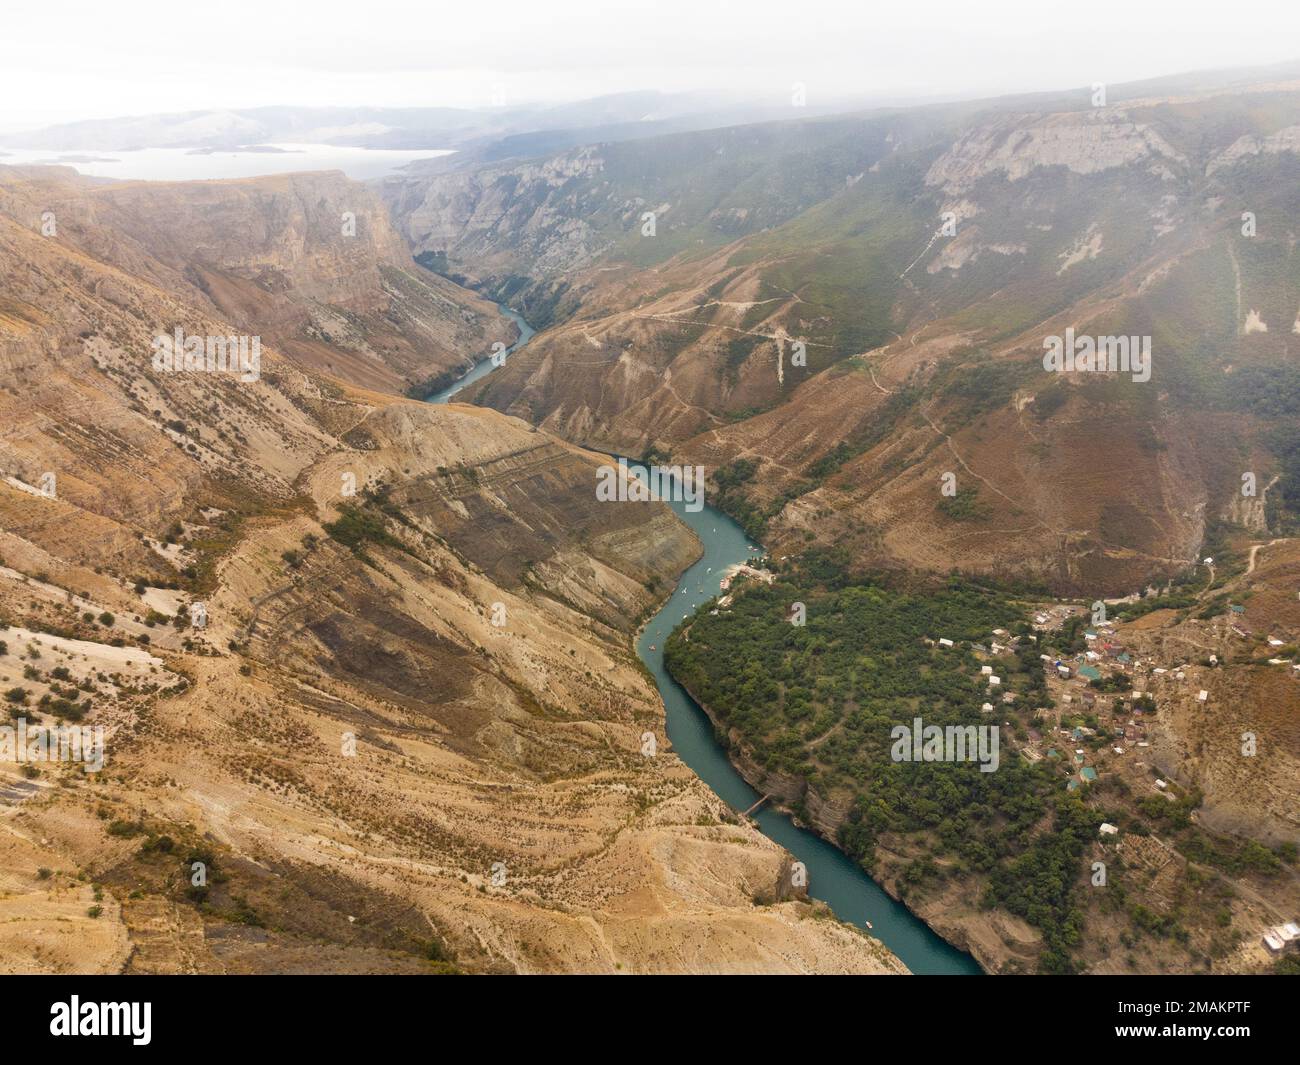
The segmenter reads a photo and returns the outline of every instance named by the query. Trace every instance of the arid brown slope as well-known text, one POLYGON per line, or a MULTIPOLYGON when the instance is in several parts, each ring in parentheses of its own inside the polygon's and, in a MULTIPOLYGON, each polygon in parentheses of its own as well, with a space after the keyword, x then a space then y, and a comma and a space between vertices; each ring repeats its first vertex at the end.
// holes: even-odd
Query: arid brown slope
POLYGON ((1167 727, 1153 751, 1160 767, 1179 782, 1198 788, 1205 796, 1200 816, 1207 826, 1219 831, 1252 836, 1269 843, 1300 838, 1300 684, 1297 679, 1295 647, 1300 640, 1300 611, 1297 607, 1297 577, 1300 573, 1300 541, 1280 539, 1242 548, 1243 560, 1253 569, 1227 582, 1216 594, 1217 611, 1182 619, 1165 610, 1130 626, 1141 648, 1165 659, 1188 662, 1185 684, 1166 674, 1156 678, 1155 692, 1161 705, 1161 723, 1167 727), (1249 736, 1254 738, 1253 750, 1247 754, 1249 736), (1208 694, 1204 703, 1197 697, 1203 689, 1208 694))
POLYGON ((149 339, 162 322, 181 317, 197 332, 229 333, 235 325, 143 278, 166 276, 162 264, 129 272, 0 215, 0 622, 0 689, 21 689, 11 713, 42 720, 92 704, 82 723, 107 727, 107 769, 92 777, 76 765, 0 766, 3 967, 16 972, 428 971, 454 965, 469 972, 902 971, 884 947, 790 892, 787 855, 728 809, 674 756, 663 733, 662 704, 628 645, 631 631, 697 550, 689 534, 660 504, 598 504, 594 457, 494 411, 425 405, 336 386, 267 348, 259 381, 219 373, 159 374, 148 366, 149 339), (195 627, 188 606, 202 602, 207 624, 195 627), (38 490, 55 474, 53 498, 38 490))
MULTIPOLYGON (((557 261, 506 233, 494 235, 477 212, 502 180, 498 170, 484 169, 475 209, 455 210, 466 174, 431 179, 419 204, 389 194, 403 228, 495 276, 506 268, 535 280, 528 293, 563 288, 566 317, 484 382, 472 398, 588 445, 643 455, 653 449, 718 468, 745 458, 758 467, 727 503, 784 551, 809 535, 825 543, 851 541, 865 560, 933 569, 1018 570, 1066 591, 1125 592, 1192 559, 1210 521, 1235 510, 1234 489, 1246 469, 1267 480, 1279 467, 1270 432, 1296 412, 1278 411, 1277 386, 1241 384, 1243 368, 1275 375, 1294 370, 1294 325, 1300 303, 1295 230, 1300 98, 1294 86, 1264 83, 1220 91, 1042 111, 999 104, 955 110, 945 121, 904 114, 856 118, 876 161, 848 155, 832 136, 810 145, 808 161, 782 160, 794 172, 843 169, 841 182, 809 181, 807 201, 761 232, 743 221, 731 242, 707 197, 740 212, 735 189, 715 187, 712 155, 698 162, 699 196, 665 205, 633 201, 637 172, 602 148, 589 153, 590 172, 560 166, 572 153, 510 172, 539 198, 529 224, 554 233, 565 213, 600 193, 602 223, 612 227, 625 200, 627 231, 557 261), (1043 339, 1069 328, 1082 335, 1150 336, 1155 354, 1151 381, 1137 383, 1122 374, 1064 381, 1042 369, 1043 339), (939 478, 949 471, 976 498, 975 517, 955 518, 937 507, 939 478), (634 206, 659 209, 657 235, 640 237, 634 206)), ((747 187, 753 212, 787 207, 780 185, 747 187)), ((680 153, 682 142, 664 137, 625 151, 680 153)))
POLYGON ((513 327, 484 299, 414 264, 372 192, 336 172, 291 174, 249 179, 190 182, 109 182, 80 178, 64 168, 0 168, 0 209, 20 224, 39 231, 43 213, 52 212, 59 241, 133 276, 146 280, 248 333, 256 333, 295 362, 370 388, 396 392, 418 387, 490 355, 493 342, 513 340, 513 327))

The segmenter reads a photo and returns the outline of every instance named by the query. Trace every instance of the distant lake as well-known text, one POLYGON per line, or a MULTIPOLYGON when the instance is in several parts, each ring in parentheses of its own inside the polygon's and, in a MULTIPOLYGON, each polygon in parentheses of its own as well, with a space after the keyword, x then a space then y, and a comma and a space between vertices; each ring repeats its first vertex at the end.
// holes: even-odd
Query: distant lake
POLYGON ((67 165, 83 174, 123 179, 166 180, 200 180, 249 177, 303 171, 340 170, 354 180, 365 180, 393 173, 412 161, 452 154, 450 149, 405 150, 371 149, 320 144, 275 143, 235 149, 146 148, 129 151, 78 150, 52 151, 45 149, 0 148, 0 165, 67 165))

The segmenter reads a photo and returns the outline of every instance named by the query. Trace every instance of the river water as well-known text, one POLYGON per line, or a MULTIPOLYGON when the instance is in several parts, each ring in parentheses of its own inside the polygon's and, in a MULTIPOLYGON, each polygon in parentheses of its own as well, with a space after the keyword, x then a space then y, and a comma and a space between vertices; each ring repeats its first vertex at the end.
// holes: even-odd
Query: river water
MULTIPOLYGON (((446 403, 458 392, 482 378, 496 368, 490 356, 476 363, 466 374, 445 388, 426 397, 426 401, 432 403, 446 403)), ((504 357, 508 359, 509 355, 523 346, 535 335, 535 330, 519 315, 505 305, 498 305, 499 310, 519 328, 519 336, 514 344, 504 350, 504 357)))
MULTIPOLYGON (((721 798, 741 812, 760 798, 730 763, 706 714, 664 668, 664 646, 674 627, 719 592, 719 580, 727 568, 762 552, 731 518, 709 505, 690 513, 683 502, 670 502, 673 511, 695 532, 705 550, 701 558, 684 573, 670 598, 645 626, 636 641, 636 652, 650 671, 665 703, 667 734, 675 753, 721 798)), ((977 974, 982 971, 972 956, 954 948, 899 903, 889 897, 852 859, 813 833, 796 826, 789 816, 766 806, 753 815, 762 832, 790 852, 808 871, 808 894, 827 903, 839 918, 864 928, 869 920, 872 932, 915 974, 977 974)), ((459 390, 493 370, 490 359, 480 363, 457 383, 428 398, 430 402, 445 402, 459 390)), ((535 332, 515 313, 502 306, 501 311, 519 326, 522 334, 510 352, 524 345, 535 332)))

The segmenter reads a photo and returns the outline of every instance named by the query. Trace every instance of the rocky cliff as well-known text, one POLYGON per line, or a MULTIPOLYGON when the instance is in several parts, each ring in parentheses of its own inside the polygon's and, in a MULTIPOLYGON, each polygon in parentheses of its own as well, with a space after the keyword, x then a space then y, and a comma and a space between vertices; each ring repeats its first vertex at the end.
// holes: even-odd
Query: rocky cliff
POLYGON ((56 240, 122 272, 150 282, 246 332, 254 332, 297 363, 363 386, 389 391, 412 390, 491 355, 493 342, 512 342, 514 330, 486 300, 416 265, 391 225, 386 210, 365 187, 337 173, 302 173, 252 179, 172 183, 92 181, 58 167, 0 174, 0 208, 18 223, 40 231, 43 217, 52 219, 56 240))

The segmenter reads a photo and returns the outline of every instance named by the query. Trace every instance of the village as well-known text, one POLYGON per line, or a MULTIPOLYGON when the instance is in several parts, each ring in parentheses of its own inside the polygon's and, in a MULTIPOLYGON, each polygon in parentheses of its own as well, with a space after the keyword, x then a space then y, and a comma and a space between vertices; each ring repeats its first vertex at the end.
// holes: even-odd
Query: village
MULTIPOLYGON (((1019 636, 997 627, 985 641, 955 641, 942 635, 926 642, 938 648, 967 649, 979 664, 978 684, 984 688, 983 714, 1003 716, 1004 742, 1029 762, 1054 764, 1066 792, 1077 792, 1105 779, 1116 780, 1123 793, 1138 800, 1155 796, 1175 805, 1186 797, 1186 789, 1160 772, 1152 755, 1152 745, 1159 740, 1161 709, 1188 699, 1212 713, 1217 672, 1230 654, 1266 664, 1300 685, 1294 635, 1286 631, 1255 634, 1245 622, 1243 605, 1229 602, 1221 616, 1186 620, 1197 631, 1193 642, 1181 637, 1180 649, 1194 652, 1175 660, 1159 653, 1174 642, 1149 639, 1148 612, 1129 622, 1109 619, 1106 603, 1081 604, 1051 602, 1032 609, 1032 625, 1019 626, 1019 636), (1026 679, 1023 663, 1032 657, 1040 664, 1042 686, 1026 679)), ((1128 835, 1118 825, 1103 821, 1098 830, 1099 843, 1114 846, 1130 864, 1146 867, 1155 881, 1165 867, 1177 864, 1174 848, 1152 835, 1128 835)), ((1260 898, 1276 923, 1265 925, 1243 949, 1258 962, 1300 950, 1300 920, 1288 920, 1260 898)), ((1198 811, 1191 809, 1186 816, 1195 824, 1198 811)))
MULTIPOLYGON (((1224 839, 1223 825, 1202 825, 1202 796, 1176 744, 1171 714, 1189 717, 1218 738, 1220 759, 1238 760, 1228 751, 1243 710, 1237 687, 1244 674, 1264 671, 1285 687, 1300 690, 1299 615, 1261 611, 1252 591, 1242 590, 1251 607, 1224 594, 1189 610, 1186 597, 1152 588, 1141 594, 1101 602, 1046 600, 1025 602, 1021 621, 990 629, 986 635, 931 633, 923 642, 969 675, 980 694, 979 711, 1001 727, 1004 760, 1015 755, 1054 774, 1063 793, 1077 795, 1101 814, 1092 860, 1124 871, 1130 886, 1140 885, 1142 907, 1157 921, 1180 912, 1192 884, 1218 882, 1221 894, 1217 917, 1230 947, 1215 965, 1227 971, 1258 972, 1291 955, 1300 957, 1300 920, 1294 872, 1286 868, 1272 881, 1253 868, 1225 870, 1187 845, 1203 831, 1224 839)), ((711 614, 729 611, 741 583, 772 584, 776 576, 762 557, 723 570, 711 614)), ((796 626, 805 623, 804 603, 788 603, 784 620, 796 626)), ((1272 856, 1253 839, 1227 831, 1228 848, 1252 844, 1272 856)))

